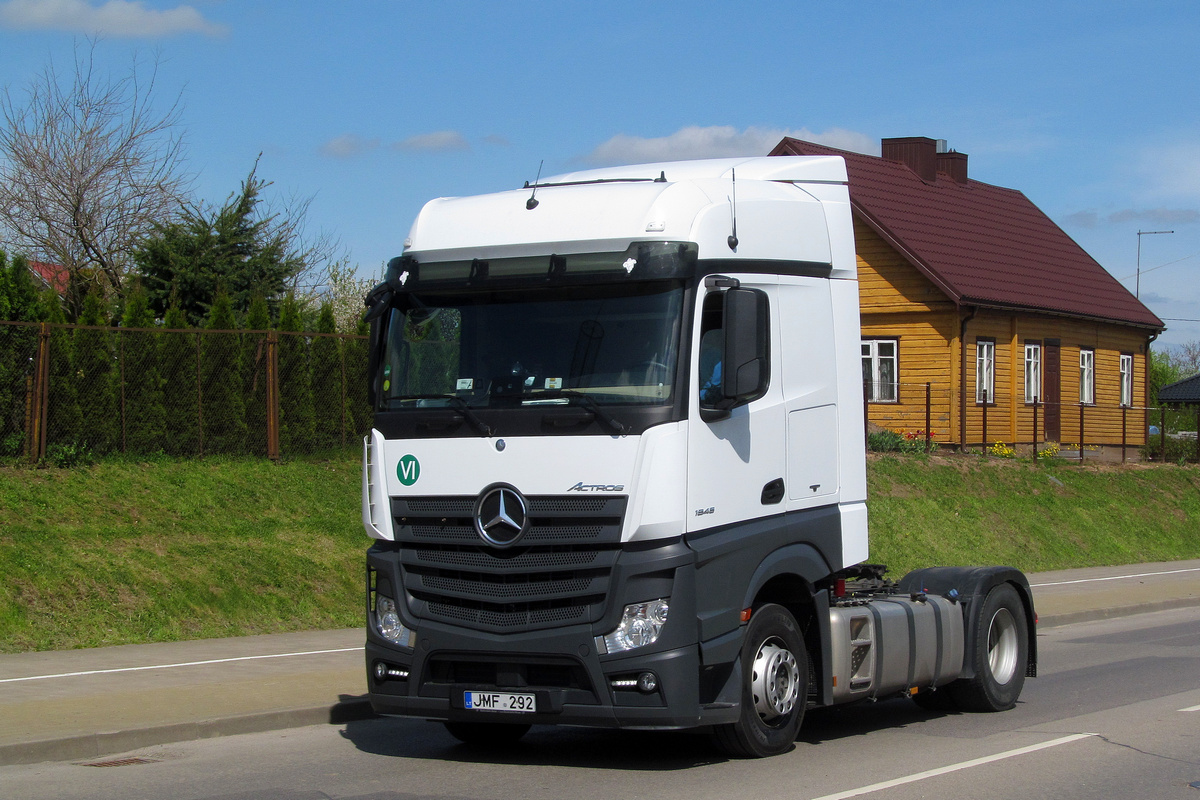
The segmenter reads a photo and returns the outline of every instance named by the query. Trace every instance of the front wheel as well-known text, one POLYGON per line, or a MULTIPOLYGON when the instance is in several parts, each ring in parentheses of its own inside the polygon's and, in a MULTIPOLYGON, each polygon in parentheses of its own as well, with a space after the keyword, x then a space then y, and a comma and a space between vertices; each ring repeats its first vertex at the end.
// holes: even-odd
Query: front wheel
POLYGON ((783 606, 768 604, 754 611, 747 629, 741 656, 743 686, 740 719, 733 723, 714 728, 714 738, 718 746, 728 754, 740 757, 765 757, 781 754, 792 747, 804 716, 809 684, 808 656, 802 634, 792 614, 783 606))
POLYGON ((957 681, 948 687, 958 708, 971 711, 1003 711, 1014 707, 1023 687, 1028 656, 1028 628, 1023 601, 1011 584, 1003 583, 992 588, 985 597, 975 619, 975 640, 969 644, 968 661, 974 672, 974 678, 957 681))

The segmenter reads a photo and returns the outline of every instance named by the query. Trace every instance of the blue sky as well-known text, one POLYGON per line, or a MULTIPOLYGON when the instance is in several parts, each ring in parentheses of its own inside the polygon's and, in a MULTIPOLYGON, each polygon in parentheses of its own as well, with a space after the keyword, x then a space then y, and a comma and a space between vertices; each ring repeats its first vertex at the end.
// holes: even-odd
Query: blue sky
POLYGON ((364 274, 374 274, 399 248, 414 215, 428 198, 514 188, 536 176, 589 166, 666 158, 764 154, 785 134, 877 154, 880 137, 920 135, 943 139, 969 157, 972 178, 1021 190, 1132 290, 1139 230, 1175 230, 1173 235, 1142 236, 1142 298, 1170 327, 1162 343, 1200 340, 1200 5, 1190 2, 874 2, 519 2, 394 1, 246 2, 215 0, 0 0, 0 82, 17 92, 50 61, 69 67, 73 48, 99 33, 98 61, 119 76, 134 60, 159 61, 158 90, 164 104, 181 95, 189 158, 199 196, 217 202, 234 189, 262 151, 259 172, 279 198, 313 195, 309 221, 341 239, 364 274))

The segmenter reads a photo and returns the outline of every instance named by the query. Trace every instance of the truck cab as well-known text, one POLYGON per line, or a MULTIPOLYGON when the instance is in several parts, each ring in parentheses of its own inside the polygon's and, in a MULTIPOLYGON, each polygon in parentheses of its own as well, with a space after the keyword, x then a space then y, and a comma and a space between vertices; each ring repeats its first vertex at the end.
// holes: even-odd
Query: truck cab
POLYGON ((1005 657, 1017 664, 1007 682, 1017 685, 1033 664, 1032 607, 1023 575, 999 568, 938 573, 932 600, 926 586, 901 590, 859 565, 869 557, 856 268, 845 164, 837 157, 769 157, 652 164, 573 173, 507 193, 433 200, 422 210, 381 285, 368 298, 371 337, 370 390, 376 414, 363 459, 363 524, 374 541, 367 558, 367 666, 371 701, 378 712, 440 720, 460 739, 489 741, 518 736, 535 723, 666 729, 709 727, 726 750, 739 755, 770 755, 790 748, 806 708, 902 691, 926 694, 974 677, 969 603, 980 607, 995 587, 1010 586, 1005 657), (909 667, 884 670, 888 636, 904 638, 909 667), (884 614, 843 611, 889 605, 913 623, 893 635, 884 614), (880 667, 863 677, 864 641, 880 667), (937 627, 935 640, 917 645, 915 630, 937 627))

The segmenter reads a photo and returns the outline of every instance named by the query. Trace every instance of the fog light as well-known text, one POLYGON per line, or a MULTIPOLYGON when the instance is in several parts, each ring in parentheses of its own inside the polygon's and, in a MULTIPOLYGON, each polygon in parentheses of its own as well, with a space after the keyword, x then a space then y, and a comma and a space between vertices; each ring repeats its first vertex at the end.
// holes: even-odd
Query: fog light
POLYGON ((597 648, 604 654, 626 651, 652 644, 657 641, 667 618, 669 606, 666 598, 652 601, 627 605, 624 609, 620 623, 614 631, 602 637, 596 637, 597 648))
POLYGON ((381 683, 387 680, 407 680, 409 673, 408 671, 382 662, 376 662, 373 670, 376 681, 381 683))
POLYGON ((655 692, 658 687, 658 680, 656 675, 651 672, 642 672, 637 679, 637 689, 643 693, 648 694, 655 692))
POLYGON ((375 612, 375 627, 380 636, 388 641, 401 646, 412 647, 415 640, 415 632, 407 628, 402 624, 395 601, 383 595, 376 595, 375 612))

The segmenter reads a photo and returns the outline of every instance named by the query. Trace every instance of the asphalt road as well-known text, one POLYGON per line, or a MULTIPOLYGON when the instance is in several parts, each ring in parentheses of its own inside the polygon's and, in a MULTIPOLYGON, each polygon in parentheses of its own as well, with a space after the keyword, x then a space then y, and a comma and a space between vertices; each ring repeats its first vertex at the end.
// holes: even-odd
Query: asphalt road
POLYGON ((376 720, 220 738, 157 747, 103 760, 135 759, 132 763, 100 767, 66 763, 0 767, 0 799, 17 800, 45 798, 221 800, 407 800, 411 798, 604 798, 809 798, 970 798, 974 799, 1052 797, 1056 800, 1126 798, 1200 800, 1200 745, 1200 608, 1187 608, 1051 628, 1040 633, 1040 677, 1028 681, 1018 708, 1002 714, 940 714, 923 711, 904 699, 809 714, 794 751, 763 761, 727 760, 700 735, 599 731, 537 727, 514 749, 487 752, 458 744, 437 724, 403 720, 376 720))

